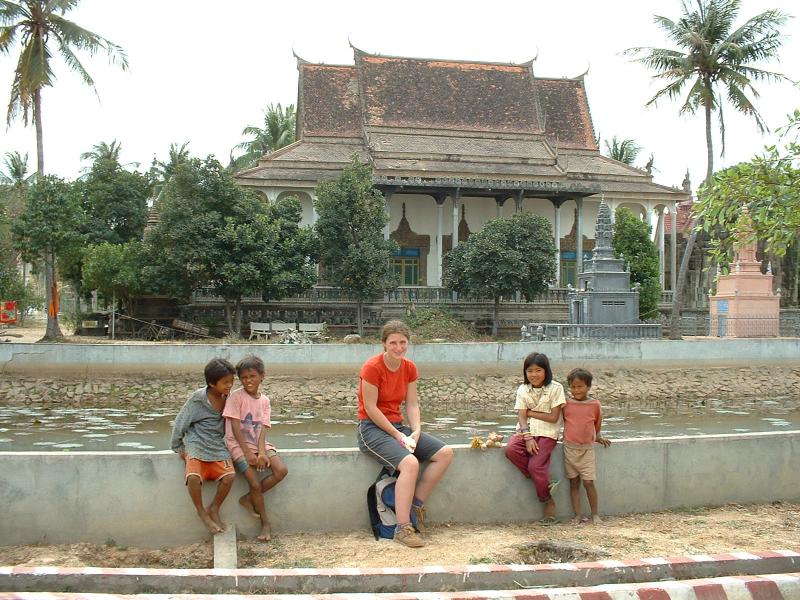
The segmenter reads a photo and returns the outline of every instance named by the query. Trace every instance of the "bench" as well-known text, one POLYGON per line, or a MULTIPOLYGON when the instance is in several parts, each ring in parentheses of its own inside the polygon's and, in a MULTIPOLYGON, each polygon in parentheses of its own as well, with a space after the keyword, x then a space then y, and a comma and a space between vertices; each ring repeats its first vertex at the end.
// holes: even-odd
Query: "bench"
POLYGON ((250 322, 250 335, 249 339, 252 340, 255 336, 258 340, 262 336, 267 339, 274 335, 279 335, 285 331, 290 330, 295 330, 296 328, 294 323, 287 323, 280 321, 274 321, 270 323, 250 322))

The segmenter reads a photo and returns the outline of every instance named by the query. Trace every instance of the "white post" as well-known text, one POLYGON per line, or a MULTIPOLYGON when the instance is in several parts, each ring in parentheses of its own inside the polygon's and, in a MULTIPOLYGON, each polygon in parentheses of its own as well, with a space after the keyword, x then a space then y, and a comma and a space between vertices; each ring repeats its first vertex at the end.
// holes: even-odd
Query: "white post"
POLYGON ((437 286, 442 286, 443 275, 442 270, 442 263, 443 255, 442 248, 443 226, 443 207, 445 199, 444 195, 434 198, 437 206, 437 213, 436 236, 435 242, 436 246, 436 266, 437 270, 436 281, 437 286))
POLYGON ((575 198, 577 208, 576 219, 576 276, 583 272, 583 198, 575 198))
POLYGON ((554 237, 556 252, 556 287, 561 287, 561 275, 560 271, 561 263, 560 237, 561 225, 561 217, 560 213, 561 207, 561 200, 553 200, 554 210, 554 237))
POLYGON ((670 207, 671 225, 670 237, 671 253, 671 289, 674 293, 676 287, 677 277, 677 229, 678 225, 677 216, 677 203, 673 203, 672 207, 670 207))

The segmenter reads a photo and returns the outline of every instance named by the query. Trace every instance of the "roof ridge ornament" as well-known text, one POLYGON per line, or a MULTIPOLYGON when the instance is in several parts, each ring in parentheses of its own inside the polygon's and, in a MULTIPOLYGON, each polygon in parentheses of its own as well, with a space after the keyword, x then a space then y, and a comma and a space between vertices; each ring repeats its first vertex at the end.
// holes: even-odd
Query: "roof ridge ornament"
POLYGON ((590 62, 587 58, 587 66, 584 72, 581 74, 573 78, 575 80, 579 81, 583 81, 588 74, 590 70, 590 62))
POLYGON ((310 64, 310 61, 304 59, 298 55, 293 45, 292 48, 292 53, 295 58, 296 58, 298 65, 298 66, 302 64, 310 64))

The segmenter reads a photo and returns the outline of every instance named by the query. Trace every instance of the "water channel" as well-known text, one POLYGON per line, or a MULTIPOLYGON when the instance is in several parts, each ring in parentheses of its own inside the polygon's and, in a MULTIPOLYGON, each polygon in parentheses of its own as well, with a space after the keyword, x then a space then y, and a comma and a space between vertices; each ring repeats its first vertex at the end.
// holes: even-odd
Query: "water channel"
MULTIPOLYGON (((128 410, 119 408, 102 408, 68 407, 47 409, 34 406, 0 407, 0 451, 103 451, 168 450, 171 429, 177 409, 128 410)), ((800 409, 796 399, 779 398, 736 403, 712 400, 682 403, 680 407, 621 408, 610 406, 605 407, 603 431, 610 439, 662 436, 800 430, 800 409)), ((353 447, 355 442, 356 407, 348 406, 332 410, 274 410, 272 428, 268 437, 279 449, 302 448, 353 447)), ((516 415, 510 410, 505 413, 478 411, 455 414, 423 413, 423 428, 450 443, 468 443, 470 437, 496 431, 507 436, 514 430, 516 415)))

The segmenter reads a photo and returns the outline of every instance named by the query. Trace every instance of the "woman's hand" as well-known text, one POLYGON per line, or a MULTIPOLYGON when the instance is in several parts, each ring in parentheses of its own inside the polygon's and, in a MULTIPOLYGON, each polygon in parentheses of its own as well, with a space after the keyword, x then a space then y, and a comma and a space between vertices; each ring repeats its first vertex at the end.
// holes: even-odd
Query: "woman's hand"
POLYGON ((421 436, 421 431, 422 430, 418 429, 413 431, 410 435, 414 440, 414 442, 418 444, 420 436, 421 436))

